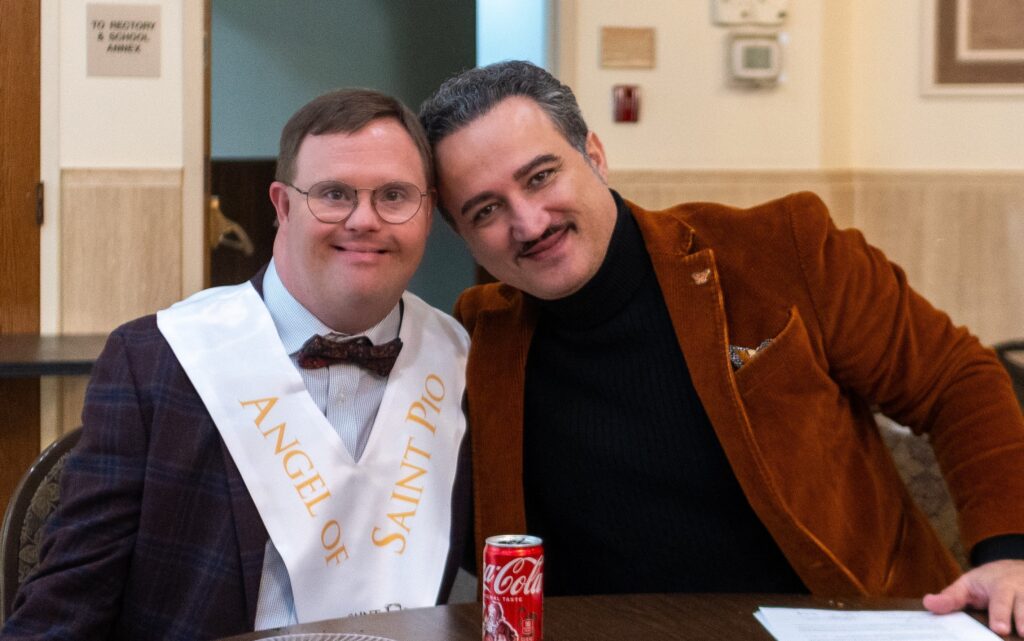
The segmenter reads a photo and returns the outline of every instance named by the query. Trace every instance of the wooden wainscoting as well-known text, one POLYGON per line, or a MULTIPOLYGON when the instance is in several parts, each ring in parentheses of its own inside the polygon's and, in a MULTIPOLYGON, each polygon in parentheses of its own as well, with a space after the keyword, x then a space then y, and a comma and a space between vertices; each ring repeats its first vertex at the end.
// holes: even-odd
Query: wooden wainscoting
POLYGON ((811 191, 817 193, 828 205, 837 224, 849 227, 853 222, 853 202, 852 177, 849 171, 714 171, 710 170, 690 171, 631 171, 610 171, 609 184, 625 197, 645 207, 656 209, 665 208, 678 203, 700 201, 721 203, 739 207, 748 207, 799 191, 811 191))
POLYGON ((182 293, 182 173, 180 169, 163 170, 145 169, 67 169, 62 172, 61 198, 61 331, 66 334, 108 332, 127 320, 153 312, 178 300, 182 293))
POLYGON ((839 227, 859 227, 870 241, 906 270, 911 285, 936 305, 949 313, 956 323, 967 325, 987 344, 1024 337, 1024 172, 830 171, 612 171, 608 182, 626 197, 648 208, 661 208, 686 201, 711 201, 748 207, 794 191, 809 190, 818 193, 828 205, 839 227))
POLYGON ((1024 337, 1024 173, 866 172, 860 172, 856 177, 854 226, 863 230, 869 241, 883 249, 892 260, 904 268, 912 285, 938 307, 947 311, 957 323, 967 325, 987 344, 1024 337))

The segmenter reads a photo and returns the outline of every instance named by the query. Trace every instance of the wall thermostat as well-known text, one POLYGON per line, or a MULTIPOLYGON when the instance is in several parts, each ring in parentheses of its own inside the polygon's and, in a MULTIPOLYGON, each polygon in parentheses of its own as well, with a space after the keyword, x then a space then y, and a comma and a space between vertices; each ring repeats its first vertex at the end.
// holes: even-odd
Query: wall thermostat
POLYGON ((729 38, 728 51, 728 66, 731 77, 734 82, 747 85, 764 86, 774 85, 778 81, 782 66, 782 52, 778 34, 734 34, 729 38))

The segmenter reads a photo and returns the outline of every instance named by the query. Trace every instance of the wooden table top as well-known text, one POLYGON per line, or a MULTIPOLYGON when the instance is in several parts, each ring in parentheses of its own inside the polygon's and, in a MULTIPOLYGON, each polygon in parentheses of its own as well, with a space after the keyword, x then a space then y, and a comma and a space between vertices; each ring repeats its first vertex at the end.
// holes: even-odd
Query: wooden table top
MULTIPOLYGON (((772 641, 772 637, 752 615, 759 606, 773 606, 842 609, 889 609, 922 610, 920 599, 828 599, 802 595, 700 594, 645 594, 547 598, 544 605, 544 641, 733 641, 737 640, 772 641)), ((347 633, 382 637, 396 641, 478 641, 482 638, 480 603, 466 603, 333 620, 231 637, 231 641, 250 641, 288 634, 313 633, 347 633)), ((984 613, 972 613, 978 620, 985 621, 984 613)))

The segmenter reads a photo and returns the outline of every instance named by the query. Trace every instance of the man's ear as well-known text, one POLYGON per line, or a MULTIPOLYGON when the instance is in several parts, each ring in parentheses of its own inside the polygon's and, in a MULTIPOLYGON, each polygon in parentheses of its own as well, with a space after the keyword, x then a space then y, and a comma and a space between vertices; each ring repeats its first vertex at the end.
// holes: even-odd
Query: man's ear
POLYGON ((437 190, 433 188, 428 188, 428 195, 423 199, 427 202, 423 203, 427 206, 426 216, 427 214, 427 229, 430 230, 433 223, 434 215, 435 210, 439 203, 437 190))
POLYGON ((603 145, 595 132, 589 131, 587 135, 586 144, 586 155, 591 165, 605 183, 607 180, 608 169, 603 145))
POLYGON ((283 225, 286 223, 290 213, 290 200, 288 192, 288 186, 278 181, 273 181, 269 188, 269 197, 275 209, 278 225, 283 225))

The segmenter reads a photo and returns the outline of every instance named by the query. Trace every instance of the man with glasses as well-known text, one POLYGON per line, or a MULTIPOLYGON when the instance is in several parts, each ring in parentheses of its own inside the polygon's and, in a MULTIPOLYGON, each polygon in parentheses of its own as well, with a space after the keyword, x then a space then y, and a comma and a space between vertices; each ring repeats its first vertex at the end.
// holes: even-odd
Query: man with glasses
POLYGON ((39 570, 23 584, 2 638, 206 639, 358 613, 431 605, 446 600, 461 554, 469 494, 463 469, 463 371, 469 341, 459 324, 404 290, 422 258, 434 206, 433 167, 425 136, 414 114, 393 98, 368 90, 340 90, 317 98, 297 111, 282 132, 276 179, 269 189, 279 222, 272 261, 247 284, 208 290, 115 330, 95 367, 86 400, 82 440, 65 465, 60 503, 43 545, 39 570))

